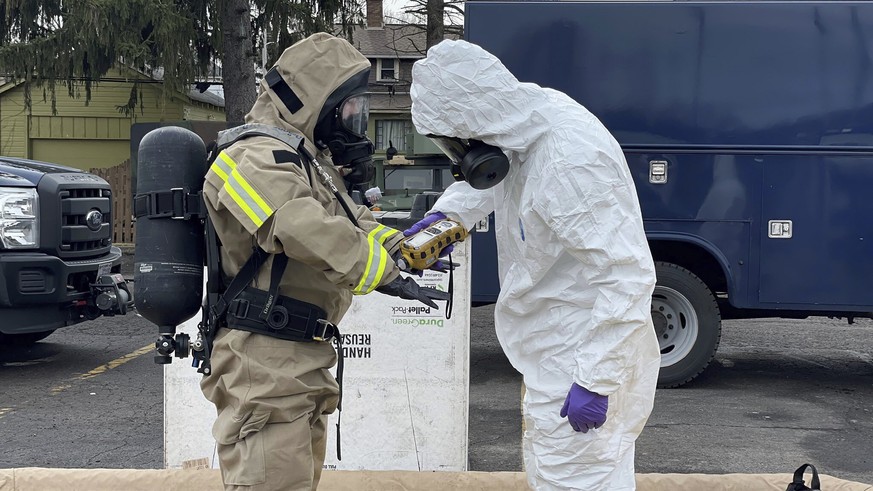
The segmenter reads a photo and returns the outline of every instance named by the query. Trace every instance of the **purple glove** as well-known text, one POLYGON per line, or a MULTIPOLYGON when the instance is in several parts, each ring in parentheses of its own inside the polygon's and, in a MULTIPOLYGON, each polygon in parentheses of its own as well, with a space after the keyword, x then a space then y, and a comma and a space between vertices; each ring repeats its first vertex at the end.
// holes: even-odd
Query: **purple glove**
POLYGON ((403 231, 403 235, 407 237, 414 235, 436 222, 448 218, 441 212, 435 212, 435 213, 428 215, 424 218, 413 225, 408 229, 403 231))
POLYGON ((574 430, 586 433, 591 429, 595 429, 600 427, 605 423, 608 406, 608 397, 591 392, 575 383, 571 387, 560 413, 560 417, 567 417, 574 430))

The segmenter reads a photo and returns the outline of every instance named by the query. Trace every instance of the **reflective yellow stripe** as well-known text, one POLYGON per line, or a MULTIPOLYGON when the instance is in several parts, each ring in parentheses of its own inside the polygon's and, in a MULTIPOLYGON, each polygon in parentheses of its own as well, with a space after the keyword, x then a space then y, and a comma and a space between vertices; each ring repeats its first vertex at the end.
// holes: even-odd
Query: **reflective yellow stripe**
POLYGON ((368 236, 369 255, 365 270, 360 282, 352 293, 359 294, 366 294, 372 292, 382 281, 388 261, 388 253, 372 236, 368 236))
POLYGON ((256 227, 260 227, 263 223, 263 221, 256 213, 246 202, 244 198, 240 196, 234 188, 226 183, 224 188, 236 203, 255 225, 256 227))
POLYGON ((237 163, 229 156, 223 150, 211 167, 212 171, 224 181, 224 188, 228 194, 252 222, 259 228, 274 212, 248 182, 242 176, 237 169, 237 163))
POLYGON ((380 244, 384 244, 386 240, 397 233, 398 233, 398 230, 391 228, 385 226, 379 223, 369 234, 370 237, 374 237, 380 244))
POLYGON ((367 293, 364 287, 367 280, 372 265, 374 253, 374 248, 375 242, 372 236, 368 236, 368 245, 369 249, 368 260, 364 272, 358 285, 354 288, 354 293, 359 294, 367 293))
POLYGON ((212 171, 219 176, 222 180, 226 182, 230 173, 236 168, 236 163, 222 151, 219 155, 219 159, 215 160, 211 167, 212 171))
POLYGON ((368 293, 372 292, 381 282, 387 265, 387 251, 380 245, 376 247, 378 247, 382 250, 383 254, 380 255, 378 270, 374 280, 371 284, 367 292, 368 293))
POLYGON ((212 172, 219 176, 220 177, 222 181, 226 182, 228 178, 228 176, 223 168, 214 163, 211 167, 212 172))
POLYGON ((388 252, 382 246, 387 239, 397 233, 398 230, 378 224, 368 235, 369 256, 365 271, 357 287, 355 288, 354 293, 359 294, 366 294, 372 292, 379 284, 382 280, 388 263, 388 252))
POLYGON ((274 212, 271 208, 242 176, 237 169, 234 169, 230 178, 238 182, 242 187, 248 196, 252 198, 252 199, 268 218, 274 212))

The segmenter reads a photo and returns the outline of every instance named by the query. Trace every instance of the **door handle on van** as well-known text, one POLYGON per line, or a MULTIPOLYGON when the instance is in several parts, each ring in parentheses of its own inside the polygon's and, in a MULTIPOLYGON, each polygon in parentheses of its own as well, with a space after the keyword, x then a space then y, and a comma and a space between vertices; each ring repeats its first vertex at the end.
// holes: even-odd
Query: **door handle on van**
POLYGON ((649 182, 653 184, 666 184, 668 179, 668 162, 665 160, 649 160, 649 182))

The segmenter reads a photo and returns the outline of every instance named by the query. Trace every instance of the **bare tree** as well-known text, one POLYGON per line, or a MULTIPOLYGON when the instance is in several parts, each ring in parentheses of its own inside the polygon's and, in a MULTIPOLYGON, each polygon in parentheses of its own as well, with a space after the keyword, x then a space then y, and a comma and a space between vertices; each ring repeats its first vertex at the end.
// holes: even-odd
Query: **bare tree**
MULTIPOLYGON (((399 13, 387 13, 386 18, 395 22, 419 26, 427 33, 425 46, 421 47, 420 54, 424 54, 426 50, 444 39, 447 34, 459 37, 463 35, 463 18, 464 12, 462 0, 410 0, 405 8, 399 13)), ((409 35, 407 31, 400 34, 401 36, 409 35)))

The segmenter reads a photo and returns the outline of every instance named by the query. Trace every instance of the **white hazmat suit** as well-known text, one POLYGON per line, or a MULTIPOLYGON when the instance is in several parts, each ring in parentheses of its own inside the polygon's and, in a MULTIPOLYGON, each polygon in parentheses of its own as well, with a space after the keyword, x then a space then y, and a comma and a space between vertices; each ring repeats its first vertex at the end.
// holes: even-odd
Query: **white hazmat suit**
POLYGON ((453 183, 431 209, 461 221, 469 230, 494 210, 501 289, 495 310, 495 326, 499 340, 512 365, 523 375, 527 391, 523 403, 525 417, 524 454, 528 481, 537 490, 565 489, 622 491, 634 489, 634 445, 652 409, 660 359, 659 349, 650 314, 651 296, 655 283, 655 270, 644 232, 638 198, 620 146, 596 117, 564 93, 518 81, 495 56, 465 41, 444 41, 430 49, 426 58, 415 63, 411 91, 413 121, 419 133, 480 140, 503 150, 510 160, 510 174, 493 189, 475 190, 466 182, 453 183), (578 434, 559 413, 572 383, 608 397, 607 422, 599 429, 578 434))

